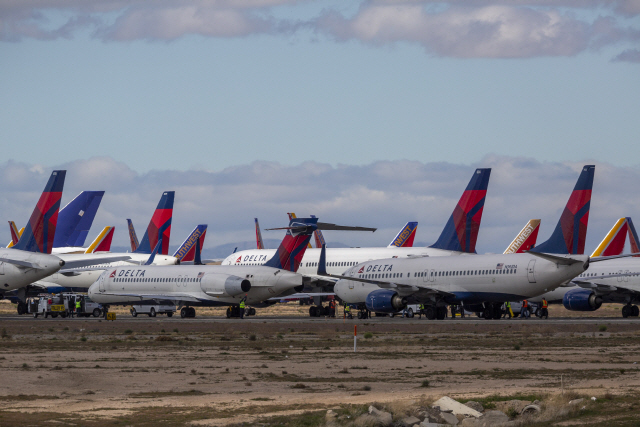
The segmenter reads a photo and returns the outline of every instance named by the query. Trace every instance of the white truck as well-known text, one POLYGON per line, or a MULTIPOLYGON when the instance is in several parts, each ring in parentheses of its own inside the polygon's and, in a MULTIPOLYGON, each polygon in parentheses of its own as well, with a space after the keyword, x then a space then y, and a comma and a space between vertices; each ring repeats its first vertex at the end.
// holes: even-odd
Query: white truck
POLYGON ((146 314, 150 317, 156 317, 157 314, 165 314, 171 318, 176 311, 175 305, 133 305, 130 311, 132 316, 136 317, 140 314, 146 314))

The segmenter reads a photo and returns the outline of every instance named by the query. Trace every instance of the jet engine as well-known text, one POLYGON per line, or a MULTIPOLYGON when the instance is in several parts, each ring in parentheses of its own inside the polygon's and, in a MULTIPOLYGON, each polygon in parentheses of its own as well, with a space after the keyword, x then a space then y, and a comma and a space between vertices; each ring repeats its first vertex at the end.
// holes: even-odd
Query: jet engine
POLYGON ((247 293, 251 288, 251 284, 249 280, 234 275, 212 274, 205 274, 201 280, 201 288, 207 295, 214 296, 230 296, 232 297, 247 293))
POLYGON ((372 312, 387 313, 394 313, 403 309, 407 304, 406 298, 400 297, 395 290, 381 289, 372 292, 367 295, 365 302, 367 309, 372 312))
POLYGON ((587 289, 583 289, 573 289, 566 292, 563 298, 563 304, 566 309, 574 311, 594 311, 600 308, 602 304, 602 298, 596 295, 593 291, 587 289))

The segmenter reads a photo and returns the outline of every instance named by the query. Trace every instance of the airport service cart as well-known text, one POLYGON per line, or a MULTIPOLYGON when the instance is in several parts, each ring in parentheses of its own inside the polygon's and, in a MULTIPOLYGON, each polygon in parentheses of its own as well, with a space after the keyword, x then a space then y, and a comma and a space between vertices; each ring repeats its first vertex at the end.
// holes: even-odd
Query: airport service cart
POLYGON ((46 319, 49 315, 55 319, 59 315, 64 318, 67 317, 68 309, 68 301, 61 295, 49 295, 32 298, 28 306, 29 312, 32 313, 34 318, 36 318, 40 315, 44 316, 46 319))
POLYGON ((154 305, 148 304, 150 305, 133 305, 130 311, 132 316, 136 317, 140 314, 146 314, 150 317, 156 317, 157 314, 165 314, 171 318, 176 311, 175 305, 171 305, 159 304, 154 305))

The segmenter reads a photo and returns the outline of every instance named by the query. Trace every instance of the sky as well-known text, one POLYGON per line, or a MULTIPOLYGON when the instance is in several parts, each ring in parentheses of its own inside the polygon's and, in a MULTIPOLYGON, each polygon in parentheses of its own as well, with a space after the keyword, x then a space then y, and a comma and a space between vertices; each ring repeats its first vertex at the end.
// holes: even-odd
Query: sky
POLYGON ((406 221, 419 220, 417 241, 434 242, 475 167, 493 167, 478 251, 501 252, 530 217, 543 219, 540 239, 549 235, 583 164, 597 164, 588 247, 594 247, 618 216, 633 216, 638 212, 640 71, 640 0, 399 1, 185 0, 140 1, 0 0, 0 139, 2 143, 0 209, 4 220, 27 218, 51 170, 69 168, 63 204, 82 190, 107 190, 94 227, 116 225, 115 244, 126 246, 125 217, 144 227, 162 191, 177 190, 172 246, 177 245, 197 223, 209 223, 207 246, 252 239, 253 218, 258 216, 265 227, 282 225, 284 214, 295 208, 301 215, 314 213, 328 221, 380 227, 372 236, 336 235, 334 240, 356 245, 386 245, 406 221))

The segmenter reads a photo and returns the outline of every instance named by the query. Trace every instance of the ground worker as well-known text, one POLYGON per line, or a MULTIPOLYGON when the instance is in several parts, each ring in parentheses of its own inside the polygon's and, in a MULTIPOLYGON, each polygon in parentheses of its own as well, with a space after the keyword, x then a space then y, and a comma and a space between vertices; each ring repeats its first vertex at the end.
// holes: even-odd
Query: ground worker
POLYGON ((540 315, 541 318, 548 318, 548 303, 544 297, 542 300, 542 303, 540 315))
POLYGON ((331 300, 329 304, 330 308, 330 317, 334 318, 335 316, 336 302, 335 300, 331 300))
POLYGON ((458 307, 459 307, 460 316, 461 318, 465 318, 465 311, 463 305, 459 305, 458 307))
POLYGON ((76 313, 79 315, 81 311, 81 303, 80 298, 76 298, 75 309, 76 313))
POLYGON ((455 319, 456 315, 456 305, 451 305, 450 308, 451 314, 451 318, 454 319, 455 319))
POLYGON ((69 317, 74 317, 75 309, 75 305, 73 297, 69 297, 69 304, 68 302, 69 310, 69 317))
POLYGON ((347 316, 350 319, 352 319, 351 308, 349 304, 346 304, 344 310, 346 318, 347 316))
POLYGON ((513 318, 512 317, 511 305, 509 301, 508 301, 504 303, 505 307, 505 311, 503 317, 505 318, 508 316, 509 319, 513 318))
POLYGON ((522 305, 520 316, 521 317, 528 318, 529 316, 528 302, 527 300, 523 300, 522 305))
POLYGON ((242 319, 244 318, 245 306, 245 299, 247 298, 243 298, 240 302, 239 306, 239 310, 240 318, 242 319))
POLYGON ((424 304, 420 304, 419 307, 419 317, 421 320, 421 317, 424 311, 424 304))

